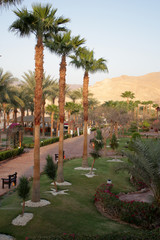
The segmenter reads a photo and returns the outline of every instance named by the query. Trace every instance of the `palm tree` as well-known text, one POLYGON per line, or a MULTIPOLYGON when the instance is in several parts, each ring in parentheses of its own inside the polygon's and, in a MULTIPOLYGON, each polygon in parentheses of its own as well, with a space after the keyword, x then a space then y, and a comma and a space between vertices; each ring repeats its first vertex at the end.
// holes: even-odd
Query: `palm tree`
POLYGON ((58 113, 58 107, 56 105, 52 104, 53 105, 49 105, 46 107, 46 111, 51 114, 51 137, 53 137, 53 126, 54 118, 54 114, 58 113))
POLYGON ((13 5, 18 4, 22 2, 21 0, 0 0, 0 8, 1 6, 4 7, 10 7, 8 6, 13 5))
POLYGON ((42 136, 45 136, 45 123, 44 119, 45 113, 45 107, 46 99, 50 96, 52 96, 52 89, 55 85, 55 80, 49 75, 46 76, 46 74, 43 75, 42 86, 43 93, 42 100, 42 136))
POLYGON ((98 59, 99 60, 94 59, 94 55, 93 51, 90 51, 85 48, 79 48, 75 56, 70 56, 72 60, 71 59, 71 64, 77 67, 77 68, 81 68, 85 70, 83 81, 83 97, 84 121, 84 137, 83 152, 83 156, 82 167, 88 167, 87 152, 87 133, 88 115, 88 96, 89 76, 89 72, 93 73, 99 71, 103 71, 107 70, 108 71, 106 64, 105 65, 106 60, 102 58, 98 59))
POLYGON ((160 144, 160 140, 150 140, 145 141, 137 138, 133 141, 131 146, 133 151, 128 151, 123 153, 127 156, 129 160, 129 163, 121 164, 118 169, 127 169, 131 175, 137 179, 137 180, 142 181, 146 184, 153 193, 155 199, 158 204, 160 204, 160 173, 159 168, 160 160, 159 162, 160 156, 160 150, 159 146, 160 144))
POLYGON ((15 79, 10 72, 7 72, 3 73, 3 69, 1 67, 0 69, 0 102, 1 102, 3 107, 4 121, 4 131, 6 128, 6 108, 7 104, 11 103, 11 98, 15 95, 15 91, 13 89, 13 84, 15 81, 15 79))
POLYGON ((64 112, 65 98, 66 72, 66 57, 77 48, 86 41, 84 39, 80 39, 80 36, 72 37, 71 38, 71 33, 69 30, 69 32, 62 34, 56 35, 52 35, 52 38, 46 40, 45 44, 49 49, 50 51, 55 53, 61 56, 60 70, 59 87, 59 113, 60 127, 59 146, 59 157, 58 166, 57 181, 60 182, 64 182, 63 171, 63 141, 64 121, 64 117, 65 119, 64 112))
POLYGON ((71 91, 69 91, 68 94, 69 98, 73 101, 74 104, 76 101, 76 100, 81 98, 81 95, 79 91, 75 90, 71 91))
POLYGON ((60 30, 64 30, 64 28, 60 28, 59 26, 64 23, 70 21, 61 17, 57 19, 55 16, 57 9, 51 9, 51 5, 47 5, 43 6, 40 4, 32 5, 32 11, 28 11, 25 7, 21 10, 14 11, 18 19, 13 22, 9 29, 17 33, 22 37, 25 36, 29 36, 32 32, 36 37, 37 42, 35 48, 35 79, 36 83, 35 87, 34 110, 35 137, 34 148, 34 170, 33 181, 32 202, 36 202, 40 201, 40 122, 41 114, 42 94, 42 90, 43 68, 43 55, 44 49, 43 42, 45 37, 53 32, 57 32, 60 30))
POLYGON ((127 102, 129 105, 129 99, 131 99, 135 98, 134 93, 133 93, 130 91, 126 91, 120 95, 122 96, 120 97, 127 98, 127 102))

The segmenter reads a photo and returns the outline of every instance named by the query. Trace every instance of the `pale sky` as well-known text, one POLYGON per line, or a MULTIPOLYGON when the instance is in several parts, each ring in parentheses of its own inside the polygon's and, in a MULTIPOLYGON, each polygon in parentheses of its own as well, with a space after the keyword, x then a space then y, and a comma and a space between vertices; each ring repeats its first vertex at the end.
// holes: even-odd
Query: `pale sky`
MULTIPOLYGON (((152 72, 160 72, 160 0, 79 0, 38 0, 34 1, 30 0, 24 0, 21 5, 16 5, 20 9, 23 7, 31 8, 32 3, 48 3, 53 5, 53 8, 57 8, 57 16, 63 16, 71 19, 71 21, 67 26, 72 32, 73 36, 79 35, 87 40, 85 46, 91 50, 94 50, 96 59, 102 57, 106 59, 109 71, 109 73, 98 73, 90 75, 90 85, 93 85, 95 82, 104 80, 106 78, 111 78, 123 75, 136 76, 143 75, 152 72)), ((10 71, 16 77, 22 79, 23 73, 29 70, 34 70, 34 58, 35 36, 20 38, 13 33, 8 31, 9 27, 16 18, 12 10, 16 7, 11 7, 8 9, 0 9, 0 56, 0 66, 5 71, 10 71)), ((59 69, 60 57, 50 53, 46 48, 44 54, 44 71, 55 78, 59 79, 59 69)), ((66 84, 83 84, 83 70, 78 70, 71 66, 67 66, 66 84)))

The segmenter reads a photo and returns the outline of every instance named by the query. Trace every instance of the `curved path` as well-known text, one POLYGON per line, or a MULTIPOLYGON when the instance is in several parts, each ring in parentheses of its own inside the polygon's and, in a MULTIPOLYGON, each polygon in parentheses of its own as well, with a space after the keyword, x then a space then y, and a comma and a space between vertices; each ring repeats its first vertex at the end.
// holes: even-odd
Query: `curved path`
MULTIPOLYGON (((2 189, 2 182, 1 178, 3 177, 4 178, 9 176, 7 175, 17 172, 18 176, 18 178, 25 174, 26 177, 30 177, 33 176, 33 167, 34 163, 33 158, 34 149, 29 149, 28 151, 13 159, 7 160, 0 162, 0 196, 7 192, 8 190, 8 185, 4 185, 4 189, 2 189)), ((83 135, 82 135, 78 137, 71 138, 64 140, 64 146, 65 156, 67 159, 77 157, 82 157, 83 151, 83 135)), ((54 160, 54 154, 59 152, 58 151, 58 141, 57 143, 51 144, 40 148, 40 171, 42 172, 46 163, 46 157, 48 154, 52 156, 54 160)), ((92 134, 88 136, 88 143, 91 137, 93 137, 92 134)), ((88 153, 90 150, 88 145, 88 147, 88 153)))

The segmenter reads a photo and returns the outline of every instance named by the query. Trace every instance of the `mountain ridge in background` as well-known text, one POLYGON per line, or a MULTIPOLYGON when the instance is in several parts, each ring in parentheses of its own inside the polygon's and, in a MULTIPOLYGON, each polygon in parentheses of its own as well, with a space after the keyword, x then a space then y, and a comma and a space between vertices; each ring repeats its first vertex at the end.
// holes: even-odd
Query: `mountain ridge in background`
MULTIPOLYGON (((93 86, 89 86, 89 90, 92 94, 93 92, 93 97, 97 99, 100 103, 103 103, 110 100, 117 101, 115 100, 121 101, 125 100, 125 99, 121 97, 121 94, 126 91, 130 91, 134 93, 135 95, 134 101, 135 100, 146 101, 150 101, 150 100, 156 103, 160 104, 160 72, 152 72, 154 73, 150 73, 140 76, 131 76, 123 75, 119 77, 105 79, 101 81, 96 82, 93 86)), ((74 84, 74 90, 78 88, 82 87, 82 85, 74 84)))

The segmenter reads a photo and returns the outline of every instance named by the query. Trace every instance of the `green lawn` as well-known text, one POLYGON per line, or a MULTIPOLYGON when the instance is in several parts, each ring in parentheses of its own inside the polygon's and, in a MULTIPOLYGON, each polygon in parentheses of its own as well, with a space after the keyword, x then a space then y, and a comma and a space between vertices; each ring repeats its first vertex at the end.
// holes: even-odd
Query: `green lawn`
MULTIPOLYGON (((23 142, 21 143, 26 144, 30 144, 34 143, 33 136, 31 137, 23 137, 23 142)), ((41 138, 40 141, 42 141, 46 139, 47 138, 41 138)))
MULTIPOLYGON (((64 172, 65 180, 71 182, 73 186, 64 187, 64 186, 59 189, 69 189, 69 195, 64 195, 54 196, 47 192, 50 190, 51 182, 46 175, 42 174, 41 177, 41 198, 49 200, 52 204, 45 207, 39 208, 27 208, 26 206, 25 212, 30 212, 34 213, 33 219, 24 227, 13 226, 11 222, 17 215, 21 213, 21 207, 20 205, 21 201, 18 197, 16 191, 8 194, 0 198, 0 233, 8 234, 16 237, 17 240, 25 239, 27 237, 59 235, 65 233, 73 233, 97 235, 96 234, 102 235, 113 232, 134 231, 138 231, 128 226, 112 221, 102 216, 97 210, 94 205, 93 200, 96 189, 99 185, 105 182, 108 178, 112 179, 114 186, 114 191, 118 193, 123 191, 126 192, 134 190, 133 186, 130 185, 127 173, 123 172, 117 174, 114 172, 114 168, 117 163, 107 163, 105 158, 96 161, 95 166, 97 169, 96 173, 98 176, 90 179, 83 175, 84 171, 73 170, 76 167, 81 166, 81 159, 76 159, 65 162, 64 167, 64 172)), ((93 161, 89 158, 89 165, 93 161)))

